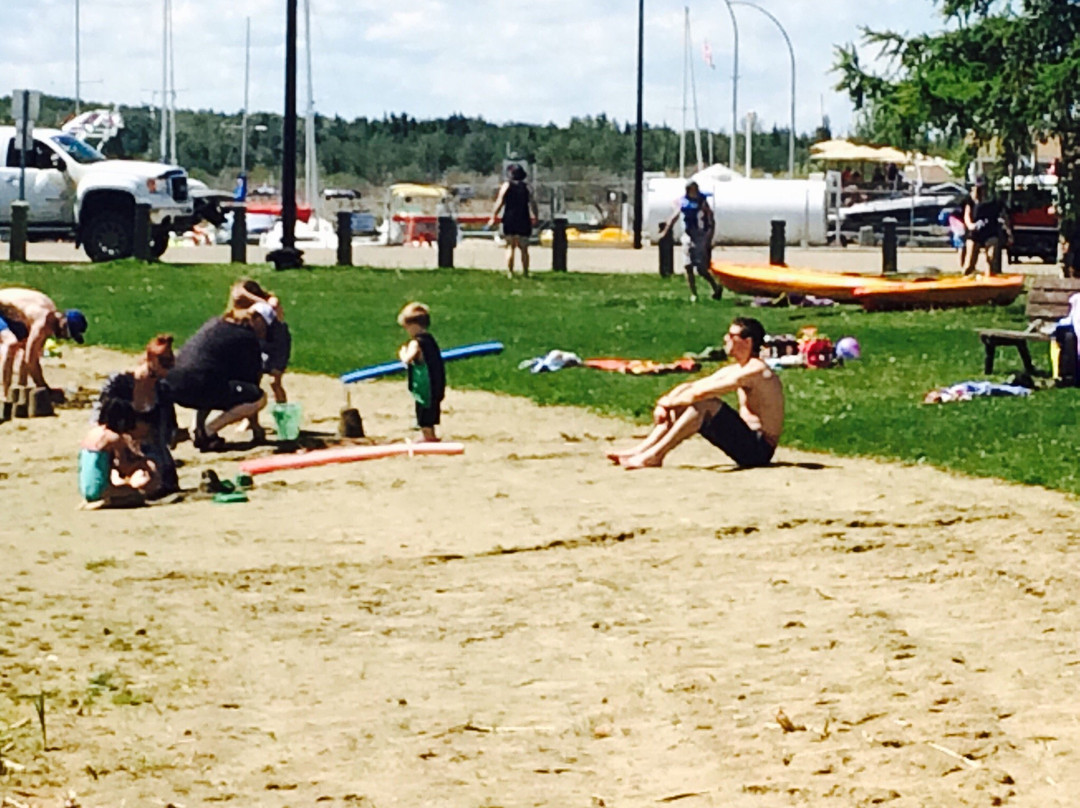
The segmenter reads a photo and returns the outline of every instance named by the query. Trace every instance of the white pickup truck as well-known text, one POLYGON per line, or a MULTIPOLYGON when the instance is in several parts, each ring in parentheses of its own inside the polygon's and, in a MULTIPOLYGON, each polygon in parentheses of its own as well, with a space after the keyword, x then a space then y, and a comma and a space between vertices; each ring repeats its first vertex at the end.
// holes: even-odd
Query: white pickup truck
MULTIPOLYGON (((151 206, 151 254, 159 258, 166 250, 170 231, 183 232, 197 220, 186 171, 179 167, 133 160, 111 160, 81 140, 59 130, 35 128, 33 150, 26 153, 25 196, 29 206, 29 239, 74 238, 93 261, 113 260, 133 255, 134 204, 145 203, 151 206)), ((0 231, 9 231, 11 224, 11 203, 19 199, 20 155, 14 126, 0 127, 0 231)))

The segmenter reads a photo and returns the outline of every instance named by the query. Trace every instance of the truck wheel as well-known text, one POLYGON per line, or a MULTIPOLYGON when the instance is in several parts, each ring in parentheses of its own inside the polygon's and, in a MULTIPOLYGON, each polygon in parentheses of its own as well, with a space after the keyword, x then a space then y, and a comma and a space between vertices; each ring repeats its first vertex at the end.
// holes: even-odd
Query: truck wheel
POLYGON ((151 234, 150 251, 151 257, 156 260, 161 258, 169 244, 169 238, 170 232, 167 227, 154 227, 151 234))
POLYGON ((118 210, 105 210, 93 217, 86 228, 84 242, 85 251, 92 261, 99 262, 127 258, 132 255, 133 235, 133 221, 118 210))

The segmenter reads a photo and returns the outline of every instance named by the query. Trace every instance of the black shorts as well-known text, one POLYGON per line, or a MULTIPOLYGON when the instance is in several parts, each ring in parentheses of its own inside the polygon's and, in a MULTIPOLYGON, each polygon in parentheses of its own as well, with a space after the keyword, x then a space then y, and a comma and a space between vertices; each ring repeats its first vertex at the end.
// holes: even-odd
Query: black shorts
POLYGON ((200 374, 178 372, 174 371, 166 380, 175 403, 183 407, 196 410, 214 410, 227 411, 238 405, 256 402, 264 395, 259 385, 242 381, 213 379, 200 374))
POLYGON ((699 430, 699 434, 726 454, 740 466, 747 467, 765 466, 769 464, 776 449, 765 438, 761 432, 750 428, 734 409, 725 403, 721 403, 720 408, 715 415, 705 420, 699 430))
POLYGON ((418 426, 431 428, 440 424, 441 408, 440 403, 436 403, 429 407, 424 407, 416 403, 416 416, 418 426))
POLYGON ((29 330, 23 322, 14 318, 6 320, 0 316, 0 331, 9 330, 15 337, 17 342, 22 342, 26 340, 29 334, 29 330))
POLYGON ((280 321, 276 321, 271 327, 269 340, 261 342, 263 357, 263 373, 284 373, 289 363, 291 355, 291 333, 286 324, 280 321))

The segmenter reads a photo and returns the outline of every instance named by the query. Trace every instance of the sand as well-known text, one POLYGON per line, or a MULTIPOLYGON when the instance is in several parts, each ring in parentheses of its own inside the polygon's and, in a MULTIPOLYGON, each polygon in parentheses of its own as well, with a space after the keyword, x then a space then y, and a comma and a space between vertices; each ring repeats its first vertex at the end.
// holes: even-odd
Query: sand
MULTIPOLYGON (((464 457, 399 458, 261 476, 248 504, 218 505, 202 500, 133 511, 77 511, 74 450, 86 426, 86 409, 0 425, 0 755, 0 802, 56 807, 71 789, 80 805, 438 806, 840 806, 1075 805, 1080 787, 1080 661, 1076 506, 1062 494, 916 467, 779 450, 777 467, 740 472, 698 438, 678 450, 664 470, 626 473, 604 462, 601 452, 637 431, 626 422, 489 394, 451 390, 442 432, 467 444, 464 457), (45 692, 46 749, 30 696, 45 692)), ((385 440, 409 437, 411 403, 400 380, 362 385, 353 393, 369 434, 385 440)), ((131 358, 97 349, 79 349, 46 368, 53 382, 93 389, 131 358)), ((290 375, 287 386, 307 410, 307 430, 333 432, 342 390, 334 379, 290 375)), ((231 476, 245 452, 198 456, 188 443, 178 450, 184 487, 193 488, 206 467, 231 476)))

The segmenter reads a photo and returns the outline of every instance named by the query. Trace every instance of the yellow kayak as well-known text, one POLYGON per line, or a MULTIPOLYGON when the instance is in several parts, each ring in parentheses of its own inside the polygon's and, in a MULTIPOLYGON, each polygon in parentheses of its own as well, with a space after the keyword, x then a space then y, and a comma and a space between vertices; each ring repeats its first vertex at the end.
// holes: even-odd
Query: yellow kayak
POLYGON ((867 310, 878 310, 904 308, 935 308, 997 304, 1006 305, 1013 302, 1023 289, 1023 275, 998 275, 994 276, 957 276, 934 280, 920 280, 897 282, 889 288, 876 287, 861 287, 854 290, 855 299, 867 310))
POLYGON ((808 268, 742 264, 713 261, 712 271, 726 288, 737 293, 762 296, 776 296, 787 293, 807 294, 847 303, 857 303, 854 292, 858 288, 874 288, 878 285, 897 283, 879 277, 850 273, 836 273, 808 268))
POLYGON ((726 288, 738 293, 765 296, 793 293, 832 299, 844 303, 858 303, 868 310, 945 307, 1012 303, 1023 289, 1023 275, 977 276, 951 276, 913 280, 896 280, 882 277, 849 273, 837 273, 806 268, 712 262, 712 271, 726 288))
MULTIPOLYGON (((582 231, 572 227, 566 228, 567 243, 571 246, 624 246, 633 244, 633 233, 616 227, 610 227, 592 231, 582 231)), ((539 235, 541 246, 551 246, 553 239, 553 231, 545 228, 539 235)))

